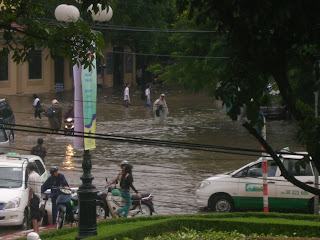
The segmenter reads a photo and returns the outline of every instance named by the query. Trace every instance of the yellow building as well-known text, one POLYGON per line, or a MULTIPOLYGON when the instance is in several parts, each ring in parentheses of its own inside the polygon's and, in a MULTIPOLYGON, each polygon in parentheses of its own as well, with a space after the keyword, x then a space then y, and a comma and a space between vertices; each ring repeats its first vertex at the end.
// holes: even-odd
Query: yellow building
MULTIPOLYGON (((13 60, 11 55, 0 58, 0 94, 39 93, 73 89, 73 73, 71 63, 62 57, 58 57, 54 60, 50 55, 49 48, 42 51, 40 50, 35 51, 30 58, 30 62, 16 64, 13 60)), ((134 54, 128 53, 131 52, 129 48, 115 47, 107 45, 104 51, 104 59, 100 60, 97 65, 102 66, 97 69, 101 69, 102 81, 103 86, 109 87, 118 86, 122 86, 126 83, 136 84, 136 59, 134 54), (128 52, 126 54, 118 52, 128 52)))

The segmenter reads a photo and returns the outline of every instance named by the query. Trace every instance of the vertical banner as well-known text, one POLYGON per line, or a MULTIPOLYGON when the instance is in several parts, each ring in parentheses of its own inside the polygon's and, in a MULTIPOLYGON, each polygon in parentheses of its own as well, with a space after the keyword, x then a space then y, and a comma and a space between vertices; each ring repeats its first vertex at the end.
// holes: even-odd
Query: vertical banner
MULTIPOLYGON (((85 136, 95 136, 96 130, 96 112, 97 90, 97 77, 96 62, 95 55, 90 55, 94 57, 92 71, 89 71, 89 68, 82 68, 82 72, 81 76, 82 80, 83 105, 84 121, 84 130, 85 136)), ((95 143, 95 139, 85 138, 84 141, 84 150, 88 150, 96 147, 95 143)))
MULTIPOLYGON (((84 130, 83 107, 82 86, 81 77, 82 67, 80 64, 79 67, 76 65, 73 66, 74 86, 74 131, 77 132, 83 132, 84 130)), ((84 147, 84 141, 82 137, 75 137, 74 140, 74 149, 83 149, 84 147)), ((75 135, 81 135, 80 133, 76 133, 75 135)))

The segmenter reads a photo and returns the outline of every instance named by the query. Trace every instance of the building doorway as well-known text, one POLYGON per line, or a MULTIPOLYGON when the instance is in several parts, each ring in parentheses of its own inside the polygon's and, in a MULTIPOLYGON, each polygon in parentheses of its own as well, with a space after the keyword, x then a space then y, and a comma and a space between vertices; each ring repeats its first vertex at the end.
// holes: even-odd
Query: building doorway
POLYGON ((55 91, 58 92, 63 91, 64 87, 64 57, 58 56, 57 55, 54 59, 54 71, 55 87, 55 91))
POLYGON ((119 47, 114 47, 113 50, 114 51, 113 56, 114 61, 113 68, 113 78, 114 86, 117 87, 122 87, 124 84, 124 75, 123 71, 124 69, 123 64, 124 66, 124 61, 123 48, 119 47))

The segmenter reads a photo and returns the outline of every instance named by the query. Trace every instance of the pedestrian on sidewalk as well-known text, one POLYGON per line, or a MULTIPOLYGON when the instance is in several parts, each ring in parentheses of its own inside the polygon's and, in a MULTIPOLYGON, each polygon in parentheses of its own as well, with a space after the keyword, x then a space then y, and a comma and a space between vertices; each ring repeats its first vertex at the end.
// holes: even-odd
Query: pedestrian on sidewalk
POLYGON ((147 85, 147 87, 145 91, 145 101, 146 99, 145 107, 151 107, 151 85, 147 85))
POLYGON ((45 111, 42 109, 41 102, 38 96, 36 95, 38 94, 33 94, 34 101, 33 104, 35 115, 35 120, 38 116, 39 119, 41 119, 41 112, 45 111))
POLYGON ((39 207, 41 195, 41 186, 42 184, 41 179, 39 174, 35 172, 35 163, 30 162, 27 166, 28 176, 28 186, 29 190, 28 201, 28 205, 30 208, 30 213, 33 226, 34 232, 39 233, 39 229, 41 217, 41 213, 39 207))
POLYGON ((43 161, 44 162, 45 162, 46 152, 46 151, 45 147, 41 146, 43 145, 43 140, 42 138, 38 138, 37 145, 32 148, 31 153, 32 155, 36 155, 40 157, 43 161))
POLYGON ((130 105, 130 96, 129 89, 131 85, 129 84, 131 83, 128 83, 127 82, 126 87, 124 91, 124 100, 123 105, 127 107, 130 105))

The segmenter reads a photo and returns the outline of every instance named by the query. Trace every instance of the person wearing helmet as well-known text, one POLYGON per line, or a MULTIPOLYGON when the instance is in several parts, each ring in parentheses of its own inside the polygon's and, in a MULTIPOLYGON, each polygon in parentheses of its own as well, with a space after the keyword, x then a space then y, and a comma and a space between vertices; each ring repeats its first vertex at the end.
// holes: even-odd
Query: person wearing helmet
POLYGON ((130 163, 126 160, 122 161, 120 165, 121 169, 121 170, 115 179, 108 184, 111 185, 112 185, 116 183, 120 182, 122 175, 125 170, 125 167, 130 163))
POLYGON ((52 203, 52 215, 53 223, 57 222, 56 221, 57 215, 57 207, 56 200, 60 193, 59 189, 55 189, 58 188, 64 187, 68 189, 69 187, 69 185, 66 179, 63 174, 59 173, 59 171, 58 167, 54 166, 50 168, 50 173, 51 175, 45 182, 42 186, 41 188, 41 192, 44 193, 47 189, 51 189, 52 199, 51 197, 52 203))
POLYGON ((45 112, 45 116, 49 117, 48 118, 50 127, 53 131, 53 132, 57 132, 60 130, 62 123, 62 109, 59 105, 59 102, 55 99, 53 99, 52 102, 52 106, 45 112))

